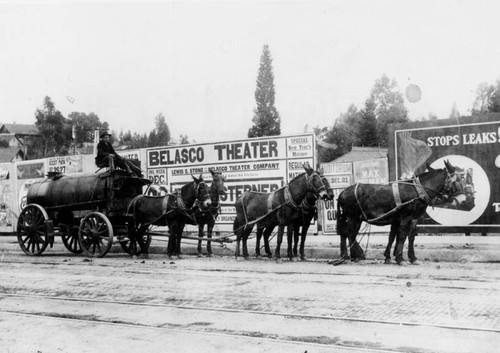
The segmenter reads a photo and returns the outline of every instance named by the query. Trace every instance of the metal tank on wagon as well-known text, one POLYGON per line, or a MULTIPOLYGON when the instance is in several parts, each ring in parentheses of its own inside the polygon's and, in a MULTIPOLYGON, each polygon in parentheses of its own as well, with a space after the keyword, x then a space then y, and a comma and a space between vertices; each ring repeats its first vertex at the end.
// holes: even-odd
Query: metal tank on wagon
POLYGON ((111 169, 104 172, 67 175, 59 173, 49 173, 46 178, 31 185, 27 195, 27 206, 23 208, 19 216, 17 226, 17 236, 20 247, 27 255, 41 255, 49 245, 53 246, 55 236, 59 235, 67 249, 74 253, 83 253, 88 256, 95 257, 103 257, 108 253, 112 246, 115 234, 123 249, 132 256, 147 253, 151 240, 151 236, 148 231, 148 227, 137 223, 134 215, 128 214, 127 209, 130 202, 134 197, 141 195, 143 186, 151 184, 150 180, 127 175, 124 171, 117 169, 111 169))

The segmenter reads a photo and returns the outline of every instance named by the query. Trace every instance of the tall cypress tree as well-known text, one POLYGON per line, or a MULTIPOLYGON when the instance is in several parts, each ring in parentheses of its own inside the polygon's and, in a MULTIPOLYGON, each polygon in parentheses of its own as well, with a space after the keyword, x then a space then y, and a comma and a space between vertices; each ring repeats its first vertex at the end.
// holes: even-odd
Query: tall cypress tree
POLYGON ((281 120, 278 112, 275 106, 275 97, 274 78, 271 55, 269 50, 269 46, 265 43, 260 60, 260 65, 257 80, 257 85, 255 93, 255 97, 257 106, 254 109, 254 115, 252 119, 254 126, 251 127, 248 132, 248 137, 272 136, 281 134, 281 120))

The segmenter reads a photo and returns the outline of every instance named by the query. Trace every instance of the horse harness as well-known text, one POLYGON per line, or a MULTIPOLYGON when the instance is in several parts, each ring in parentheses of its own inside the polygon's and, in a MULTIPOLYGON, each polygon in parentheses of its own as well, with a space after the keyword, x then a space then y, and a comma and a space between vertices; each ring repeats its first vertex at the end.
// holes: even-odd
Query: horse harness
MULTIPOLYGON (((289 188, 288 184, 283 187, 270 193, 267 199, 267 213, 264 215, 250 222, 248 221, 248 217, 246 211, 246 207, 243 207, 243 212, 245 219, 245 224, 243 227, 245 228, 258 222, 265 218, 272 213, 280 209, 286 205, 288 205, 296 210, 300 209, 303 203, 303 201, 300 206, 294 201, 289 188), (281 204, 274 208, 272 204, 274 199, 275 193, 284 188, 284 195, 285 203, 281 204)), ((315 173, 308 175, 306 174, 305 176, 308 189, 314 189, 314 187, 311 180, 311 176, 315 174, 315 173)), ((242 202, 244 206, 244 199, 247 193, 242 195, 242 202)), ((320 189, 320 190, 325 188, 324 184, 320 189)), ((258 191, 253 193, 259 193, 258 191)), ((264 194, 263 192, 259 194, 264 194)))
POLYGON ((368 222, 375 222, 383 219, 395 213, 405 206, 418 200, 420 200, 428 205, 432 199, 425 190, 425 187, 422 185, 418 176, 417 176, 412 179, 413 182, 402 182, 398 181, 392 183, 392 190, 394 199, 396 206, 395 208, 380 216, 369 220, 364 210, 358 197, 358 189, 359 183, 355 184, 354 194, 356 201, 365 221, 368 222), (404 202, 402 202, 399 190, 399 184, 414 185, 417 195, 416 197, 404 202))
MULTIPOLYGON (((144 225, 150 225, 176 210, 180 210, 180 212, 191 220, 195 221, 193 213, 193 208, 188 208, 185 203, 180 192, 176 192, 172 194, 168 194, 163 197, 162 206, 162 211, 160 216, 144 225), (169 203, 170 199, 175 197, 175 203, 169 211, 169 203)), ((137 195, 129 204, 127 212, 128 214, 131 206, 134 208, 134 215, 135 211, 136 202, 145 195, 137 195)), ((195 192, 197 196, 198 194, 200 185, 205 182, 201 180, 201 182, 197 184, 195 192)))

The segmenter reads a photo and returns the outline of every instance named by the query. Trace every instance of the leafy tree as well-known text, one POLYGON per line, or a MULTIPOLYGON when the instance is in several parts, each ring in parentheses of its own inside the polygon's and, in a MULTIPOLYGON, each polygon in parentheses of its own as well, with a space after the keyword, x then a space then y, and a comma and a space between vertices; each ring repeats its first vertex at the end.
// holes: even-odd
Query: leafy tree
POLYGON ((79 112, 71 112, 68 117, 74 130, 75 135, 74 139, 74 143, 78 146, 80 146, 84 143, 89 143, 94 142, 94 131, 98 129, 101 131, 109 131, 109 124, 106 122, 101 122, 98 116, 93 113, 87 114, 79 112))
POLYGON ((388 124, 395 123, 401 123, 408 122, 408 111, 404 104, 404 98, 395 79, 390 80, 384 73, 381 78, 376 81, 370 95, 369 99, 374 101, 376 105, 375 111, 377 120, 377 133, 380 146, 387 147, 388 143, 388 124))
POLYGON ((148 143, 149 147, 161 146, 165 146, 169 144, 171 139, 170 129, 165 121, 165 116, 160 112, 155 118, 155 122, 156 128, 149 133, 148 143))
MULTIPOLYGON (((133 135, 129 129, 128 131, 124 132, 122 131, 118 134, 117 143, 120 147, 127 149, 136 149, 148 147, 148 138, 146 133, 142 134, 142 135, 136 132, 133 135)), ((115 135, 113 132, 111 142, 114 142, 113 136, 115 135)))
MULTIPOLYGON (((55 106, 50 97, 46 96, 44 100, 43 108, 37 109, 35 114, 36 120, 35 124, 41 136, 41 139, 43 150, 38 153, 35 152, 35 158, 67 154, 71 143, 71 125, 68 120, 64 117, 60 111, 56 110, 55 106)), ((29 146, 33 151, 33 146, 29 146)))
POLYGON ((336 158, 335 152, 336 148, 333 148, 334 144, 330 142, 332 139, 329 133, 331 131, 326 127, 321 128, 315 126, 314 131, 316 138, 317 158, 318 162, 329 162, 336 158))
POLYGON ((500 112, 500 80, 497 80, 496 85, 489 84, 484 82, 479 85, 476 91, 476 96, 474 102, 473 101, 472 115, 483 114, 495 112, 500 112))
POLYGON ((366 99, 364 109, 360 111, 360 119, 358 137, 358 142, 361 146, 372 147, 378 146, 377 125, 376 115, 375 110, 376 110, 376 106, 375 102, 371 99, 366 99))
POLYGON ((257 106, 254 109, 254 115, 252 119, 253 125, 248 132, 248 137, 272 136, 281 134, 281 121, 280 116, 275 106, 275 97, 274 78, 271 55, 269 50, 269 46, 265 43, 260 60, 260 63, 257 80, 257 85, 255 93, 255 97, 257 106))
POLYGON ((190 142, 187 135, 185 134, 181 134, 179 137, 179 145, 187 144, 191 143, 190 142))
POLYGON ((359 143, 358 132, 360 128, 361 114, 355 105, 351 105, 346 113, 341 114, 335 121, 333 126, 329 129, 325 128, 321 129, 317 128, 315 130, 316 136, 324 143, 329 144, 328 148, 318 144, 318 153, 320 162, 328 162, 341 156, 351 150, 352 146, 359 143))

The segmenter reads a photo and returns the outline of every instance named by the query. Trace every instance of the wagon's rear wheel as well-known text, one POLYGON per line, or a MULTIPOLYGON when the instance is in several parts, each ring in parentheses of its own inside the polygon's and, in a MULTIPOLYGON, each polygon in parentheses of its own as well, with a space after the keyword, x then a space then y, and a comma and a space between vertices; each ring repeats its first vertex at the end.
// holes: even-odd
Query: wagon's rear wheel
POLYGON ((21 212, 18 219, 17 232, 18 243, 25 254, 30 255, 41 255, 47 247, 49 243, 49 238, 47 234, 45 223, 49 218, 47 213, 44 208, 36 204, 28 204, 21 212))
POLYGON ((128 236, 120 241, 120 245, 121 245, 124 251, 131 255, 138 255, 147 254, 152 238, 151 234, 149 232, 149 226, 138 225, 131 231, 130 231, 128 236))
POLYGON ((65 224, 60 226, 60 232, 62 241, 65 247, 71 252, 77 254, 79 254, 83 252, 79 242, 79 235, 77 231, 75 229, 68 225, 65 224))
POLYGON ((82 219, 79 229, 79 236, 78 238, 80 246, 84 254, 91 257, 102 257, 106 255, 111 248, 113 241, 113 228, 108 218, 103 214, 99 212, 91 212, 82 219))

